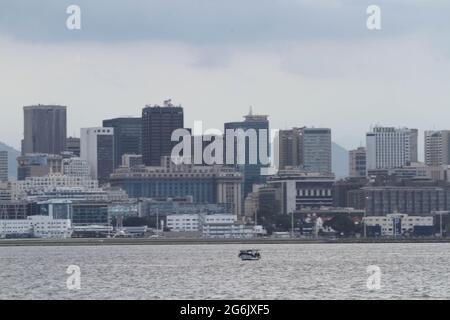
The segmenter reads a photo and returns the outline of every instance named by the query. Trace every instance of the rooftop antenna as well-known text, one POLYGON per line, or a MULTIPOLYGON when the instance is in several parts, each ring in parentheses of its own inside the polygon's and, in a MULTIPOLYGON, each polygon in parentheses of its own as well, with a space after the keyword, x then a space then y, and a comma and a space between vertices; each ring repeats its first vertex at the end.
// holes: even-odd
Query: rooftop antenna
POLYGON ((165 107, 171 106, 172 99, 166 99, 168 100, 164 100, 163 104, 164 104, 165 107))
POLYGON ((252 116, 253 114, 253 107, 254 106, 250 105, 249 110, 249 115, 252 116))

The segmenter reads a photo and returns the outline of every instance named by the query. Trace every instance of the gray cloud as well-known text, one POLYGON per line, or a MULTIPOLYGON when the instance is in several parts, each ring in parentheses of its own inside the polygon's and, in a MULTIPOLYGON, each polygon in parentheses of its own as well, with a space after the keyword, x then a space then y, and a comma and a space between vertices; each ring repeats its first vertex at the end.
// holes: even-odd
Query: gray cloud
POLYGON ((394 0, 245 0, 108 0, 42 0, 38 1, 22 0, 0 0, 0 33, 10 36, 23 41, 46 42, 73 41, 77 40, 103 42, 153 41, 176 41, 192 44, 242 44, 277 41, 293 41, 313 39, 341 39, 367 36, 365 8, 371 4, 379 4, 382 9, 383 32, 378 33, 380 37, 409 33, 420 31, 431 32, 435 35, 443 35, 450 29, 450 1, 394 0), (82 10, 82 31, 70 31, 65 28, 66 8, 71 4, 78 4, 82 10))

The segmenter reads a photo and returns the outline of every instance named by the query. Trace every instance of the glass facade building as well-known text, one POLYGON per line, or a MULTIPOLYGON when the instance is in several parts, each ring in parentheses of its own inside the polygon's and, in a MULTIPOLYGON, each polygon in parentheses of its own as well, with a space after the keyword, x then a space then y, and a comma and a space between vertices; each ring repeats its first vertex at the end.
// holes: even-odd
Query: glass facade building
POLYGON ((106 120, 103 121, 103 127, 110 127, 114 128, 114 167, 116 168, 122 165, 122 156, 125 154, 129 154, 142 155, 142 118, 131 118, 118 118, 106 120))

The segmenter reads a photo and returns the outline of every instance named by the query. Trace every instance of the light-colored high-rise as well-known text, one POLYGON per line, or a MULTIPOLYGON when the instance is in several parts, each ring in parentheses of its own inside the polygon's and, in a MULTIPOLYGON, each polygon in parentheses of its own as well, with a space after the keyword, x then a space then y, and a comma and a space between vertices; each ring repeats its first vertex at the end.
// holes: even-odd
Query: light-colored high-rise
POLYGON ((438 131, 425 131, 424 138, 425 164, 430 166, 450 165, 450 130, 440 130, 438 131))
POLYGON ((109 128, 99 127, 97 128, 85 128, 81 129, 81 141, 80 145, 81 159, 87 160, 89 164, 91 177, 97 180, 101 183, 107 182, 111 173, 113 173, 114 167, 114 128, 109 128))
POLYGON ((366 166, 367 170, 376 169, 396 168, 408 165, 413 162, 417 162, 418 158, 417 142, 418 138, 418 129, 386 127, 375 127, 372 131, 367 133, 366 136, 367 159, 366 166))
POLYGON ((358 147, 357 149, 351 150, 349 152, 349 176, 352 177, 362 177, 366 176, 366 149, 363 147, 358 147))

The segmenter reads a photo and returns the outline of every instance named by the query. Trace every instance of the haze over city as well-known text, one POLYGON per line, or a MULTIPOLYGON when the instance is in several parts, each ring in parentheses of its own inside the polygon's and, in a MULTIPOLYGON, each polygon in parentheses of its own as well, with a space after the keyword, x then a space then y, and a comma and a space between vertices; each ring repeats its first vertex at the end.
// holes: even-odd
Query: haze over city
POLYGON ((44 1, 36 2, 3 0, 0 15, 0 76, 2 116, 0 120, 0 136, 2 141, 19 149, 23 133, 22 106, 38 103, 68 105, 68 134, 79 136, 79 127, 100 126, 103 119, 125 115, 139 115, 145 104, 153 104, 171 98, 185 108, 186 126, 191 126, 195 120, 203 120, 206 127, 223 128, 223 122, 241 120, 251 104, 256 113, 269 115, 270 127, 282 129, 297 126, 331 127, 334 141, 349 149, 364 143, 364 135, 372 124, 420 128, 420 139, 424 129, 447 129, 450 97, 450 51, 448 36, 450 4, 446 1, 376 1, 382 11, 382 30, 370 31, 366 28, 366 11, 369 1, 242 1, 134 1, 132 6, 125 6, 122 1, 76 1, 82 12, 82 30, 67 30, 65 22, 67 18, 66 9, 73 1, 44 1))

